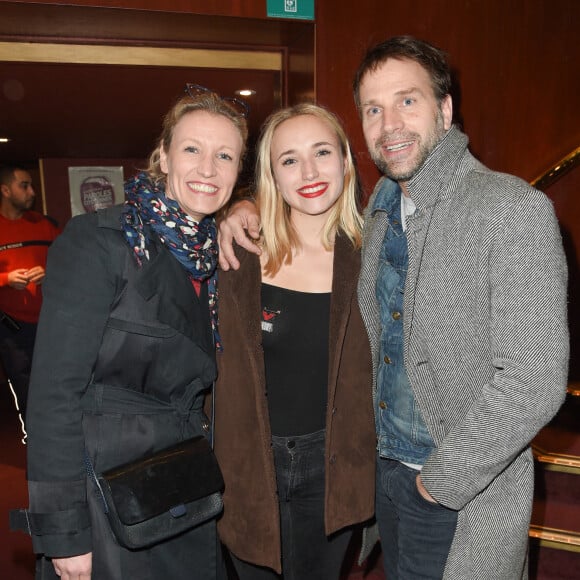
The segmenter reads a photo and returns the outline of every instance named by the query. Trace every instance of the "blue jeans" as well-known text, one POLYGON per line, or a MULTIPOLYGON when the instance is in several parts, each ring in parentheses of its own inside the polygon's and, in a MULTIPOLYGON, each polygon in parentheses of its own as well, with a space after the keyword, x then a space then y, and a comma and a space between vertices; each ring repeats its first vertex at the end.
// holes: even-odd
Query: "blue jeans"
POLYGON ((280 576, 270 569, 257 567, 231 556, 240 580, 338 580, 342 563, 352 534, 352 529, 342 530, 330 537, 326 536, 324 527, 325 475, 324 463, 325 447, 325 430, 294 437, 285 437, 273 436, 272 440, 275 463, 280 512, 283 574, 280 576))
POLYGON ((457 512, 423 498, 417 489, 416 478, 419 472, 397 461, 378 457, 376 487, 376 515, 382 544, 384 567, 388 580, 437 580, 442 578, 449 550, 454 536, 457 520, 457 512))

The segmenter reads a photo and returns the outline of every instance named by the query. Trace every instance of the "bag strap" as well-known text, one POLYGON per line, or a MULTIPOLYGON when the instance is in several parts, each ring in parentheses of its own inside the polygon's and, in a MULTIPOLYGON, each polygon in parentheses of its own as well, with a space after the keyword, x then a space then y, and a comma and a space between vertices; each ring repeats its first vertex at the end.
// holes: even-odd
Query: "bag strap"
POLYGON ((216 386, 215 381, 212 384, 211 394, 212 396, 211 424, 210 437, 210 445, 213 451, 214 445, 214 435, 215 417, 216 395, 216 386))
POLYGON ((103 503, 104 513, 107 514, 109 513, 109 509, 107 504, 103 490, 94 470, 92 463, 86 449, 84 451, 84 458, 85 468, 89 477, 94 483, 99 493, 102 503, 103 503))

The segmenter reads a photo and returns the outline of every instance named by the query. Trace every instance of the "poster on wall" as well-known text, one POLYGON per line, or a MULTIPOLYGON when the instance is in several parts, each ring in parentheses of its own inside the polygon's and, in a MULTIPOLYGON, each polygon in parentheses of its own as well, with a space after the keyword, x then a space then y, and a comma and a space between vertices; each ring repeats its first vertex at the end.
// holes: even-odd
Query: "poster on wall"
POLYGON ((71 205, 71 216, 88 213, 124 202, 124 190, 123 167, 104 167, 93 166, 89 167, 68 167, 71 205))

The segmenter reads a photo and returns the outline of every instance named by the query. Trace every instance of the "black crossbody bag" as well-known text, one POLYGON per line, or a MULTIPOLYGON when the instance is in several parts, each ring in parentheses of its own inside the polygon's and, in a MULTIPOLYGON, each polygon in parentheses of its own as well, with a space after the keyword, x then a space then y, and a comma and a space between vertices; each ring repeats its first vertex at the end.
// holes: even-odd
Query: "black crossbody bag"
POLYGON ((156 544, 188 530, 218 515, 223 507, 222 493, 224 482, 217 460, 207 439, 201 435, 99 474, 95 473, 89 458, 85 456, 87 471, 100 493, 104 509, 114 535, 120 544, 131 549, 142 548, 156 544))

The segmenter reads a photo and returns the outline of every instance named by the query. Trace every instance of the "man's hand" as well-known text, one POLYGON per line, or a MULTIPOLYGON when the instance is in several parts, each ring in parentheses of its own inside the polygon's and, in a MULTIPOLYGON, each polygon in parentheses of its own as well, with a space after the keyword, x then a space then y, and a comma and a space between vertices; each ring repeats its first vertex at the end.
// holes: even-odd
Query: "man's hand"
POLYGON ((427 501, 433 503, 438 503, 430 494, 423 485, 420 474, 418 474, 416 478, 416 483, 417 489, 421 496, 427 501))
POLYGON ((29 282, 39 285, 43 282, 45 275, 45 269, 41 266, 36 266, 28 270, 27 275, 29 282))
POLYGON ((9 286, 18 290, 24 290, 29 282, 27 272, 28 274, 28 269, 17 269, 8 273, 8 284, 9 286))
POLYGON ((255 240, 259 240, 260 224, 260 218, 256 206, 252 201, 247 200, 243 200, 234 204, 226 216, 219 225, 218 241, 220 250, 219 255, 219 260, 220 266, 223 270, 238 269, 240 265, 235 255, 233 247, 233 239, 239 245, 248 251, 259 255, 261 251, 255 240))
POLYGON ((65 558, 53 558, 52 561, 56 574, 63 580, 91 580, 92 564, 92 553, 88 553, 82 555, 65 558))

